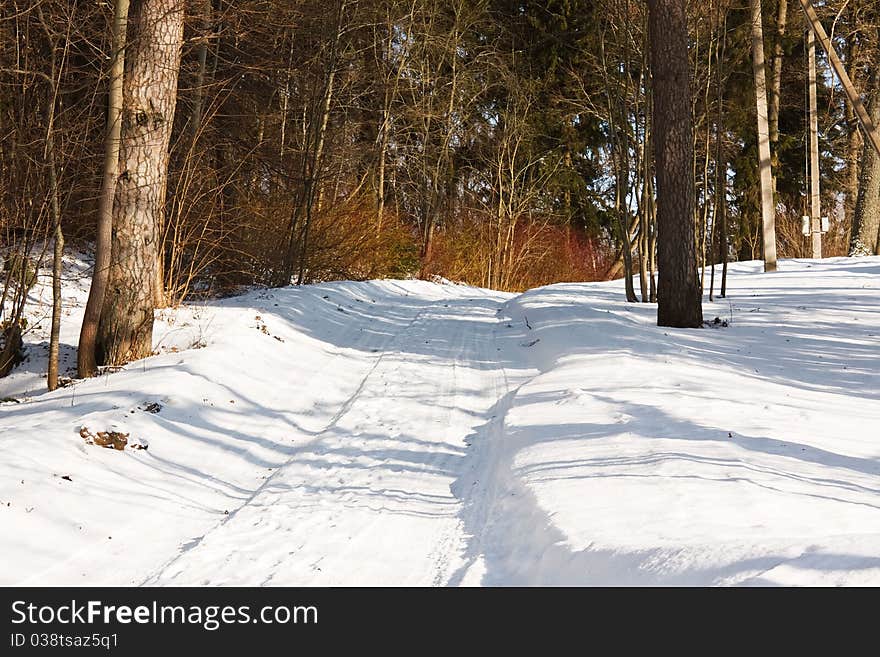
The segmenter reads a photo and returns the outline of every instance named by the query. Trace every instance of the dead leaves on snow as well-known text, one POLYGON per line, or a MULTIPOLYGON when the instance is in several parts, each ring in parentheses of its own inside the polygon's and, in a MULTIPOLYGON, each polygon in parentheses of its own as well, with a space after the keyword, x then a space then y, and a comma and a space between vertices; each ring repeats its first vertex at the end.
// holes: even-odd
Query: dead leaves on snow
POLYGON ((129 445, 129 438, 130 434, 116 431, 100 431, 94 433, 84 425, 78 432, 87 444, 121 451, 128 447, 136 450, 147 449, 146 445, 139 442, 133 442, 129 445))

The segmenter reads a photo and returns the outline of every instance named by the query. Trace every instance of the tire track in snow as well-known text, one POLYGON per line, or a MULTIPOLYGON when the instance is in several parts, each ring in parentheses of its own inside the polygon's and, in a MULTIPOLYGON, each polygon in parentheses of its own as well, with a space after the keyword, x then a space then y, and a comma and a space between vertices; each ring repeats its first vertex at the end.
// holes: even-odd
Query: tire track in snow
MULTIPOLYGON (((512 390, 508 372, 501 365, 493 379, 494 397, 498 400, 486 415, 487 421, 466 439, 468 446, 468 467, 453 484, 452 491, 461 502, 461 516, 463 528, 467 537, 462 563, 444 583, 448 586, 459 586, 464 584, 472 568, 480 568, 489 540, 487 529, 491 522, 499 487, 502 452, 504 448, 504 420, 519 386, 512 390)), ((499 319, 498 326, 506 323, 506 319, 499 319)), ((492 344, 497 344, 494 330, 492 344)))
MULTIPOLYGON (((414 325, 428 308, 422 308, 416 312, 407 325, 394 334, 387 337, 382 348, 374 358, 372 364, 353 393, 346 399, 322 429, 316 432, 310 441, 293 449, 287 460, 279 466, 237 507, 232 510, 204 534, 184 544, 179 552, 141 581, 138 585, 142 586, 155 584, 160 580, 163 574, 185 555, 199 547, 207 537, 216 532, 234 519, 240 512, 251 504, 297 457, 308 445, 320 440, 322 435, 331 430, 348 411, 362 392, 371 376, 376 372, 388 352, 384 346, 392 342, 414 325)), ((344 357, 344 353, 336 350, 331 357, 331 362, 344 357)))
POLYGON ((151 578, 150 582, 170 583, 229 584, 258 581, 268 584, 321 585, 362 583, 441 584, 459 564, 466 541, 460 516, 461 504, 450 489, 466 464, 466 439, 496 401, 498 364, 492 333, 497 323, 498 296, 466 299, 458 291, 423 309, 396 335, 324 432, 301 449, 265 483, 249 503, 151 578))
MULTIPOLYGON (((392 531, 389 513, 401 512, 418 513, 413 507, 436 516, 429 527, 412 525, 409 535, 417 546, 395 544, 389 551, 387 558, 399 560, 400 566, 387 579, 376 577, 376 583, 442 584, 448 579, 450 570, 457 567, 464 540, 457 501, 449 489, 464 464, 464 439, 473 429, 474 417, 480 417, 495 400, 495 396, 485 397, 487 377, 495 380, 497 366, 491 365, 497 356, 489 339, 494 328, 497 299, 469 299, 464 304, 444 303, 445 313, 438 303, 422 319, 422 330, 406 334, 402 343, 401 363, 390 363, 378 378, 386 389, 372 396, 374 404, 380 396, 385 406, 395 403, 395 391, 406 387, 414 397, 418 397, 422 406, 419 410, 422 426, 415 431, 423 438, 420 446, 427 451, 420 463, 419 482, 410 482, 416 490, 409 492, 409 501, 424 499, 433 500, 433 505, 412 503, 406 509, 372 514, 358 527, 348 518, 349 541, 343 546, 343 562, 347 557, 356 562, 362 556, 365 545, 379 545, 382 531, 392 531), (435 353, 428 364, 412 356, 423 338, 442 334, 446 342, 445 351, 435 353), (430 433, 425 433, 425 426, 438 426, 442 434, 429 443, 430 433), (460 453, 448 453, 457 448, 460 453)), ((362 469, 360 483, 371 491, 388 492, 380 487, 384 463, 362 469)), ((370 413, 361 408, 364 424, 355 423, 354 429, 364 429, 371 424, 370 413)), ((391 410, 397 415, 405 414, 405 408, 399 405, 391 410)), ((361 400, 365 407, 372 401, 365 396, 361 400)), ((349 582, 353 579, 342 578, 335 581, 349 582)))
POLYGON ((513 463, 517 451, 526 445, 505 432, 506 418, 520 390, 541 373, 529 364, 522 351, 521 334, 503 334, 499 341, 499 330, 514 323, 512 318, 501 315, 492 336, 495 353, 508 354, 506 359, 502 358, 493 380, 496 402, 485 416, 486 420, 468 439, 467 468, 451 488, 461 502, 461 518, 467 540, 462 562, 446 581, 447 586, 478 585, 533 585, 540 582, 546 565, 570 562, 574 556, 564 545, 565 536, 555 528, 549 516, 539 505, 535 496, 514 474, 513 463))

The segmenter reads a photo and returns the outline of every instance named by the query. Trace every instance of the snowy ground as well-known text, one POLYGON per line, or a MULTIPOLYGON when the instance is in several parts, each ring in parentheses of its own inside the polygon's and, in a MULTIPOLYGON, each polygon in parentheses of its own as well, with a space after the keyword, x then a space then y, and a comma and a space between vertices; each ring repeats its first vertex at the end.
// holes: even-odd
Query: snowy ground
MULTIPOLYGON (((760 263, 738 263, 731 272, 728 300, 705 304, 705 317, 730 321, 728 327, 683 330, 657 329, 654 306, 623 303, 621 283, 555 285, 518 295, 416 281, 345 282, 260 292, 159 314, 155 356, 118 372, 43 395, 49 289, 46 280, 34 290, 27 361, 0 386, 0 414, 0 584, 333 585, 821 584, 880 585, 880 258, 783 261, 778 274, 760 274, 760 263), (93 432, 119 429, 150 448, 120 451, 86 445, 78 433, 84 425, 93 432)), ((72 261, 65 285, 64 352, 71 366, 88 282, 84 263, 72 261)))

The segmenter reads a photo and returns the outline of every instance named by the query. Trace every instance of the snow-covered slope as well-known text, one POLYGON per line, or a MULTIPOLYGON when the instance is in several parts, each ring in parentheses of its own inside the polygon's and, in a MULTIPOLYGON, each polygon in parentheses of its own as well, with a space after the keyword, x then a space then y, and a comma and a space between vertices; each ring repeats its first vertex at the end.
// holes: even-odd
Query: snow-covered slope
MULTIPOLYGON (((0 396, 20 399, 0 405, 0 584, 274 584, 285 585, 432 584, 880 584, 880 258, 783 261, 779 273, 763 275, 759 263, 736 264, 729 280, 729 299, 705 304, 705 316, 729 323, 699 330, 658 329, 653 306, 622 302, 622 283, 554 285, 517 296, 462 286, 412 281, 347 282, 265 291, 158 314, 155 356, 99 378, 41 395, 48 289, 44 282, 34 290, 28 363, 0 384, 0 396), (120 451, 87 445, 78 433, 84 425, 91 431, 122 431, 149 449, 120 451)), ((81 263, 74 262, 64 291, 68 307, 62 339, 71 365, 87 284, 81 263)))

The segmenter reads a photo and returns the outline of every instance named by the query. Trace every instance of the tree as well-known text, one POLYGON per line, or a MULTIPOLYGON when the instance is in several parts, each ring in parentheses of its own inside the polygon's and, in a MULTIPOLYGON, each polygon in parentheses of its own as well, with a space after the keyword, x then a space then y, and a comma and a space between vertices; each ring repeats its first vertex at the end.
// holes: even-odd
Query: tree
MULTIPOLYGON (((875 151, 876 155, 880 157, 880 131, 877 126, 877 106, 872 107, 874 116, 869 113, 859 95, 832 43, 820 21, 810 0, 800 0, 810 28, 826 53, 830 64, 838 78, 862 127, 867 145, 875 151)), ((876 235, 876 228, 871 227, 871 222, 875 221, 877 196, 877 175, 874 169, 874 161, 867 157, 864 161, 854 216, 853 234, 849 252, 860 250, 855 243, 864 233, 869 245, 866 250, 870 253, 871 235, 876 235)), ((876 69, 872 72, 874 92, 874 99, 876 102, 876 69)), ((877 237, 873 237, 875 250, 877 237)))
POLYGON ((750 0, 752 35, 752 56, 756 98, 761 204, 763 257, 765 271, 775 271, 777 267, 775 224, 775 210, 770 143, 770 131, 768 115, 767 89, 764 50, 761 0, 750 0))
POLYGON ((95 262, 90 290, 80 334, 77 358, 78 373, 81 378, 93 376, 97 369, 96 343, 99 323, 109 276, 113 219, 113 205, 117 182, 122 121, 123 83, 129 0, 116 0, 112 25, 110 86, 108 100, 107 123, 104 147, 103 176, 98 211, 95 250, 95 262))
POLYGON ((51 29, 41 7, 37 7, 39 18, 50 47, 50 71, 48 79, 50 85, 49 104, 47 111, 45 147, 44 152, 48 167, 53 230, 53 258, 52 277, 53 299, 49 349, 49 359, 47 375, 47 387, 49 391, 57 390, 59 383, 59 364, 62 293, 61 281, 64 240, 57 167, 55 136, 55 120, 59 87, 58 39, 51 29))
POLYGON ((784 58, 784 43, 786 32, 788 12, 788 0, 778 0, 775 30, 775 42, 773 46, 771 83, 768 104, 769 135, 771 155, 771 166, 774 174, 772 178, 772 188, 775 199, 777 191, 777 179, 775 174, 779 167, 779 124, 781 97, 782 78, 784 58))
MULTIPOLYGON (((864 143, 858 196, 856 202, 850 248, 850 255, 867 255, 880 254, 880 154, 873 147, 869 140, 865 139, 864 143)), ((870 90, 872 94, 870 116, 875 125, 880 125, 880 67, 875 65, 872 76, 870 90)))
MULTIPOLYGON (((232 290, 243 284, 287 284, 301 271, 303 281, 434 274, 512 290, 557 281, 627 276, 627 298, 654 301, 657 242, 655 132, 645 1, 618 0, 190 0, 168 152, 167 203, 160 204, 162 141, 156 131, 146 185, 126 182, 134 167, 103 147, 120 143, 106 131, 120 126, 123 69, 133 70, 134 49, 123 65, 121 45, 111 43, 115 2, 87 2, 0 2, 0 250, 50 264, 53 232, 75 246, 99 233, 93 289, 81 341, 80 373, 94 373, 98 360, 94 345, 102 313, 144 323, 139 348, 108 363, 148 353, 149 303, 124 298, 126 290, 142 290, 140 274, 122 271, 133 263, 155 272, 154 305, 181 303, 189 294, 232 290), (114 200, 119 218, 136 208, 145 224, 111 235, 114 200), (103 293, 111 269, 122 298, 103 293), (159 252, 158 266, 149 265, 148 252, 159 252)), ((697 266, 705 273, 712 262, 762 258, 761 181, 756 103, 738 102, 754 93, 752 6, 743 0, 686 2, 690 72, 697 266)), ((841 50, 854 87, 878 122, 871 77, 878 61, 878 2, 812 3, 807 0, 765 0, 767 111, 777 246, 779 257, 806 257, 809 245, 800 232, 804 193, 804 93, 807 71, 801 36, 804 7, 814 30, 830 29, 820 45, 841 50)), ((846 197, 846 221, 833 212, 822 250, 831 256, 847 254, 852 236, 872 251, 876 248, 876 157, 862 147, 865 119, 842 79, 824 72, 837 66, 831 53, 819 61, 817 95, 822 206, 834 209, 846 197), (853 220, 860 189, 862 221, 853 220)), ((14 277, 0 277, 0 319, 10 331, 27 296, 14 277)), ((128 30, 134 47, 170 72, 156 25, 128 30)), ((178 9, 186 0, 126 0, 137 13, 152 5, 178 9)), ((134 132, 124 129, 131 153, 134 132)))
POLYGON ((654 150, 656 163, 659 285, 658 290, 658 326, 693 328, 702 326, 701 290, 698 284, 695 236, 695 192, 693 166, 693 129, 689 72, 687 19, 684 0, 649 0, 649 37, 653 80, 654 124, 654 150))
POLYGON ((183 33, 184 0, 137 0, 133 3, 128 54, 124 79, 119 174, 113 211, 112 261, 98 332, 98 354, 105 364, 116 365, 148 356, 152 351, 153 308, 157 293, 160 231, 163 222, 168 168, 168 148, 174 117, 183 33))

